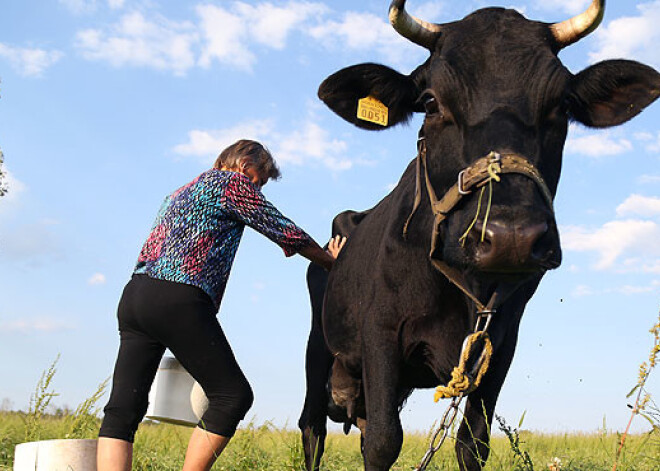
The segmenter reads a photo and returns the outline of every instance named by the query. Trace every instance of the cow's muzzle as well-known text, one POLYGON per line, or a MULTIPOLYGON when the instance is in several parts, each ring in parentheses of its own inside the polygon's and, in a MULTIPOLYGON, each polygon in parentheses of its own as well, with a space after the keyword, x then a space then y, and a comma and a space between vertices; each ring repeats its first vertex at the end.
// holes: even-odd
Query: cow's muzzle
POLYGON ((536 221, 530 221, 523 224, 510 223, 503 219, 492 218, 484 228, 482 220, 476 223, 474 229, 467 237, 466 246, 472 248, 474 266, 479 271, 489 273, 520 274, 541 272, 556 268, 561 264, 561 252, 558 242, 558 235, 554 225, 542 220, 536 221))

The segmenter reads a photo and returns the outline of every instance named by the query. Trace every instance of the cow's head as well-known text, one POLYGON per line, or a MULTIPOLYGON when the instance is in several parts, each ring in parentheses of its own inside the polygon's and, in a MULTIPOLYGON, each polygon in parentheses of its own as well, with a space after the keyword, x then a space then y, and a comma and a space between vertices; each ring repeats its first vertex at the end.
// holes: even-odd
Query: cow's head
MULTIPOLYGON (((359 119, 357 115, 358 100, 371 95, 384 103, 389 111, 388 127, 407 121, 415 112, 426 113, 422 131, 426 141, 429 176, 435 191, 440 197, 454 185, 460 172, 491 152, 518 155, 539 171, 552 198, 555 194, 560 176, 562 153, 569 121, 574 120, 590 127, 602 128, 621 124, 638 114, 660 95, 660 74, 648 66, 633 61, 615 60, 600 62, 575 75, 564 67, 557 55, 560 50, 584 37, 597 27, 603 16, 605 0, 594 0, 587 11, 562 23, 550 24, 528 20, 514 10, 491 8, 479 10, 459 21, 443 24, 430 24, 409 15, 404 8, 405 0, 393 0, 390 9, 390 21, 401 35, 430 51, 428 60, 407 76, 379 64, 361 64, 346 68, 328 77, 320 86, 319 97, 341 117, 359 127, 370 130, 384 129, 380 125, 359 119)), ((537 181, 522 174, 501 175, 501 181, 492 185, 492 200, 477 191, 462 199, 439 227, 441 244, 439 255, 451 265, 499 276, 503 273, 525 276, 557 267, 561 260, 559 238, 551 204, 537 181)))

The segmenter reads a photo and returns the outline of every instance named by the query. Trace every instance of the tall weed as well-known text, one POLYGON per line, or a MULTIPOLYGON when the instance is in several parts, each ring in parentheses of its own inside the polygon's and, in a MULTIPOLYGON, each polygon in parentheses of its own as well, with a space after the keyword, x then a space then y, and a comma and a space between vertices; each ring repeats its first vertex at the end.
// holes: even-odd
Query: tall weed
POLYGON ((633 419, 638 415, 646 419, 652 427, 649 437, 650 443, 657 445, 658 435, 660 431, 660 410, 655 402, 652 398, 650 392, 645 389, 646 383, 652 371, 657 365, 660 354, 660 314, 659 312, 658 321, 649 331, 653 335, 654 341, 647 361, 642 362, 639 369, 638 381, 626 397, 635 397, 633 404, 628 406, 631 408, 631 415, 624 433, 620 437, 619 444, 615 456, 612 471, 616 471, 622 454, 626 445, 626 441, 633 419))
POLYGON ((42 435, 42 422, 47 408, 50 404, 53 398, 59 395, 50 389, 56 370, 56 365, 60 357, 59 353, 56 358, 47 370, 43 372, 37 384, 35 392, 30 399, 28 411, 24 418, 25 426, 24 442, 40 440, 42 435))
POLYGON ((110 378, 106 378, 97 388, 95 392, 88 398, 83 401, 76 409, 73 414, 66 418, 68 432, 65 433, 64 438, 70 439, 91 438, 95 438, 97 434, 99 425, 98 415, 99 409, 96 405, 100 399, 105 394, 110 378))

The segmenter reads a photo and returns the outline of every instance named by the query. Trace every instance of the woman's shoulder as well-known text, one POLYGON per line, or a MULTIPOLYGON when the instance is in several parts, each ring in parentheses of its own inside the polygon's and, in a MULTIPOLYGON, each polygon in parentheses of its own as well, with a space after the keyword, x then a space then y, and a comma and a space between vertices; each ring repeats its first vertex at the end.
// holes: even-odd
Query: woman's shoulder
POLYGON ((219 180, 228 182, 232 181, 239 182, 249 182, 249 178, 243 174, 239 172, 229 170, 225 170, 216 168, 212 168, 200 174, 200 178, 207 180, 219 180))
POLYGON ((228 187, 237 185, 242 186, 242 174, 236 172, 218 169, 216 168, 212 168, 205 171, 197 177, 196 181, 204 187, 207 188, 203 191, 209 191, 213 193, 219 191, 224 192, 228 187))
POLYGON ((222 201, 235 200, 241 200, 247 198, 252 200, 256 197, 255 193, 257 190, 247 176, 238 172, 213 168, 202 173, 199 177, 204 188, 202 192, 220 197, 222 201))

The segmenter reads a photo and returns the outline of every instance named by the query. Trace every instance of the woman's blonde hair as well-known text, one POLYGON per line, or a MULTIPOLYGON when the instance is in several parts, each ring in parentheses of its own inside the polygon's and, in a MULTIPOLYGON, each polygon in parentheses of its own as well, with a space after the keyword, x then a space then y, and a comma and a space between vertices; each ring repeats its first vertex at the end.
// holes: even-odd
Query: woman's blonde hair
POLYGON ((247 165, 254 167, 263 176, 275 180, 279 179, 281 175, 280 171, 271 154, 262 144, 256 141, 243 139, 236 142, 223 150, 217 158, 214 164, 214 168, 226 168, 232 170, 241 171, 247 165))

